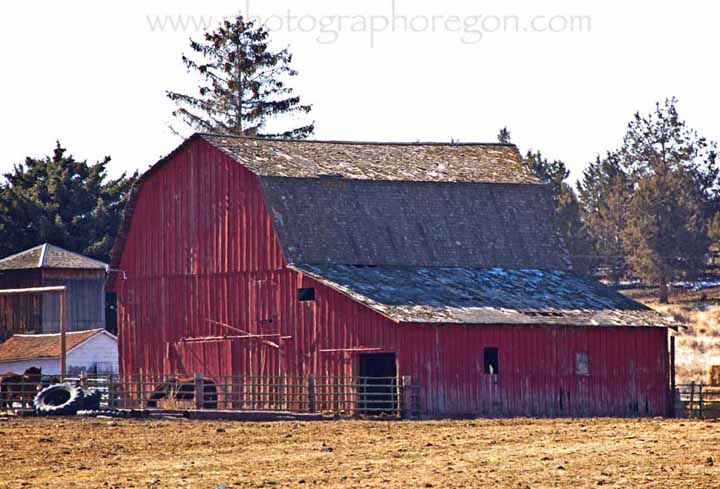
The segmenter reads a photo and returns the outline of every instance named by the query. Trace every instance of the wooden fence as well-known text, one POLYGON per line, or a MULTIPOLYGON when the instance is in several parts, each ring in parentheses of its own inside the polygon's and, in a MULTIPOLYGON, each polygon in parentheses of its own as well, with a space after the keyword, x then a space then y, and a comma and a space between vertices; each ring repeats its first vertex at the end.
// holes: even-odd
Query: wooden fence
POLYGON ((720 387, 709 386, 701 382, 699 383, 692 382, 688 384, 677 385, 675 393, 675 414, 677 417, 700 418, 716 418, 720 417, 720 387))
POLYGON ((413 384, 411 377, 353 377, 325 377, 309 375, 304 377, 278 376, 263 376, 181 375, 157 376, 135 375, 92 377, 65 380, 80 383, 87 387, 98 389, 102 394, 102 406, 113 409, 155 409, 257 411, 277 411, 307 413, 323 413, 341 416, 369 415, 395 417, 415 417, 419 415, 419 386, 413 384))

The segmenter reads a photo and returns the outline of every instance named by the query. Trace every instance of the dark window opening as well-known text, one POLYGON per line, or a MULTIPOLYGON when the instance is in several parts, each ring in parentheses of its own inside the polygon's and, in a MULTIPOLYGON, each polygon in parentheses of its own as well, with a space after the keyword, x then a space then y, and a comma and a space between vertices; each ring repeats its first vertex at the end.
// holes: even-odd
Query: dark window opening
POLYGON ((581 376, 590 376, 589 354, 586 352, 577 352, 576 355, 576 375, 581 376))
POLYGON ((298 290, 298 301, 302 302, 309 301, 314 301, 315 299, 315 289, 313 288, 301 288, 299 289, 298 290))
POLYGON ((106 292, 105 311, 105 329, 116 336, 118 332, 117 319, 117 293, 106 292))
POLYGON ((484 374, 495 375, 499 374, 499 352, 498 348, 494 347, 489 347, 484 349, 484 374))
POLYGON ((359 355, 359 381, 360 385, 359 408, 360 412, 367 415, 394 414, 397 410, 397 366, 395 353, 368 353, 359 355))

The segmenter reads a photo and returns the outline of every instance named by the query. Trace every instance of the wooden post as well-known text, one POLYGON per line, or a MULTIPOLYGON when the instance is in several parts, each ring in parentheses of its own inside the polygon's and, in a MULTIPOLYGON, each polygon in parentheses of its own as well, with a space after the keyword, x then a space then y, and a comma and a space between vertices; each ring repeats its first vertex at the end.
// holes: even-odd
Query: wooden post
POLYGON ((67 373, 66 356, 66 290, 63 290, 60 294, 59 298, 60 302, 59 313, 60 311, 60 370, 61 378, 63 381, 67 373))
POLYGON ((204 380, 202 374, 196 373, 194 377, 195 401, 195 409, 200 410, 204 408, 204 380))
POLYGON ((675 337, 671 333, 670 340, 670 404, 669 415, 672 419, 677 416, 675 409, 676 373, 675 366, 676 353, 675 346, 675 337))
POLYGON ((694 401, 695 387, 695 383, 693 380, 691 383, 690 404, 689 402, 690 413, 690 417, 694 417, 694 401))
POLYGON ((108 380, 108 398, 107 405, 108 409, 114 409, 114 400, 115 396, 114 395, 115 385, 113 379, 113 375, 109 375, 108 380))
POLYGON ((144 399, 143 390, 143 373, 142 369, 141 369, 136 382, 136 396, 138 409, 143 409, 143 397, 144 399))
POLYGON ((413 413, 413 403, 412 380, 412 376, 402 376, 402 388, 401 392, 402 394, 402 418, 408 418, 412 417, 413 413))
POLYGON ((308 408, 310 413, 315 413, 316 411, 315 385, 315 376, 311 374, 308 377, 308 408))
POLYGON ((703 405, 704 401, 703 392, 703 383, 702 380, 699 386, 699 416, 702 420, 703 416, 703 405))

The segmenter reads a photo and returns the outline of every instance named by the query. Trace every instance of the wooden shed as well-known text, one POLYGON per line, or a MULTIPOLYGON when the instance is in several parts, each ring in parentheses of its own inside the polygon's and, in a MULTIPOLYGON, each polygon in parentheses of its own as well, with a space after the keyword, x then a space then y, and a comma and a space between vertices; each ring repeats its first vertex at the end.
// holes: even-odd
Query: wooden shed
MULTIPOLYGON (((0 260, 0 289, 10 289, 55 286, 63 285, 67 287, 67 300, 66 323, 68 331, 81 331, 105 327, 105 287, 108 265, 99 261, 77 254, 49 244, 43 244, 0 260)), ((56 294, 0 297, 0 342, 14 334, 41 334, 58 333, 60 328, 59 299, 56 294)))
POLYGON ((410 376, 420 387, 420 409, 424 415, 544 415, 548 416, 661 415, 667 413, 669 392, 668 325, 657 313, 574 271, 555 226, 550 191, 523 166, 517 147, 499 144, 412 144, 287 141, 196 134, 142 176, 133 190, 113 256, 113 267, 124 271, 114 279, 118 305, 121 372, 130 373, 277 374, 299 376, 410 376), (223 324, 249 334, 233 336, 223 324), (273 336, 274 348, 260 339, 273 336))

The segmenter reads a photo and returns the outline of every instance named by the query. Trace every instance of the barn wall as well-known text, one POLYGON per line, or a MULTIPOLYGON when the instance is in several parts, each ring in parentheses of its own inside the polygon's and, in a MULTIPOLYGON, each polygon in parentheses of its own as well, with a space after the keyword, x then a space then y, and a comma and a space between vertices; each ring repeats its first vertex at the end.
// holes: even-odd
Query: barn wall
MULTIPOLYGON (((58 286, 62 285, 67 287, 66 309, 66 323, 67 331, 82 331, 105 327, 105 287, 106 275, 103 271, 63 270, 46 269, 42 271, 43 286, 58 286)), ((42 301, 42 332, 47 334, 60 332, 60 297, 56 294, 44 294, 42 301)))
POLYGON ((157 374, 174 372, 211 374, 283 372, 292 375, 354 375, 355 356, 348 352, 319 352, 324 349, 373 348, 397 352, 400 375, 411 375, 422 387, 421 400, 424 413, 432 415, 467 414, 512 415, 660 415, 666 410, 668 369, 666 328, 631 328, 445 325, 397 324, 317 282, 285 267, 256 176, 228 157, 200 140, 186 146, 142 183, 120 264, 128 279, 117 278, 121 372, 157 374), (255 339, 189 342, 182 339, 239 334, 212 324, 207 320, 218 321, 250 333, 275 334, 292 337, 279 341, 280 349, 265 348, 255 339), (482 373, 482 349, 489 346, 500 348, 500 375, 492 376, 482 373), (575 356, 579 351, 590 354, 590 376, 575 374, 575 356), (298 287, 315 287, 317 294, 314 302, 298 302, 298 287))

